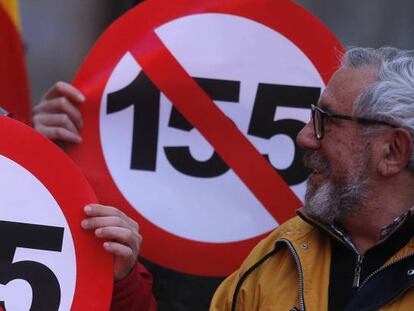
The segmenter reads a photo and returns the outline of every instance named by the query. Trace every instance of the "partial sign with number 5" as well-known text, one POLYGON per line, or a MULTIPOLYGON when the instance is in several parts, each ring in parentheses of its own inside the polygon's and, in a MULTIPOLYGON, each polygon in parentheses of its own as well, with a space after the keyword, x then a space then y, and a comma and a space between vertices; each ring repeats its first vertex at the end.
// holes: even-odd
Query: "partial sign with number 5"
POLYGON ((93 235, 88 234, 80 228, 83 206, 96 200, 86 181, 74 165, 57 147, 26 126, 10 119, 1 116, 0 124, 0 205, 0 306, 7 311, 82 310, 89 305, 88 310, 102 310, 101 307, 108 307, 111 298, 112 278, 112 269, 109 256, 105 254, 93 235), (91 293, 100 291, 100 307, 96 309, 96 299, 92 296, 86 297, 80 290, 96 286, 91 293), (92 276, 99 281, 90 280, 92 276), (89 268, 90 275, 86 274, 89 268), (98 253, 92 254, 92 250, 98 253))

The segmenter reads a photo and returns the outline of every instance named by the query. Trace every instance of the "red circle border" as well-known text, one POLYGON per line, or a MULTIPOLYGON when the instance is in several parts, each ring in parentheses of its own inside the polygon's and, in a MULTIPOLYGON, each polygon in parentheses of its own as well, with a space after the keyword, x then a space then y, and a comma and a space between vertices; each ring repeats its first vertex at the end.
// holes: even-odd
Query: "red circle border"
POLYGON ((165 23, 177 18, 193 14, 212 13, 230 14, 251 19, 275 30, 290 40, 304 52, 318 70, 325 84, 339 65, 339 56, 343 50, 342 46, 323 24, 300 6, 289 0, 256 0, 252 1, 238 0, 185 0, 181 1, 155 0, 147 0, 127 13, 108 28, 97 42, 84 63, 74 82, 87 96, 87 101, 81 108, 85 120, 85 126, 82 132, 84 142, 70 151, 71 156, 86 174, 99 198, 103 203, 117 206, 139 222, 145 241, 142 248, 142 255, 153 262, 172 269, 196 275, 220 276, 227 275, 236 269, 249 252, 267 233, 250 239, 232 243, 206 243, 194 241, 173 235, 147 220, 135 210, 123 196, 112 179, 104 159, 99 134, 99 106, 105 85, 116 65, 127 51, 137 44, 137 39, 146 31, 152 31, 165 23))

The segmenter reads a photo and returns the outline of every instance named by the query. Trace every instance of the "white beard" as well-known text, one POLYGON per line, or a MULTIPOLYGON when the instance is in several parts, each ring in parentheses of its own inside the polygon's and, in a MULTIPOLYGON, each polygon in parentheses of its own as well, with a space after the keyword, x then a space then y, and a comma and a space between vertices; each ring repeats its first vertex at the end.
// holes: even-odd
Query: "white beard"
MULTIPOLYGON (((366 154, 361 154, 360 159, 355 164, 353 176, 345 177, 343 181, 334 183, 331 180, 320 186, 313 186, 308 179, 304 206, 306 214, 323 223, 332 224, 341 222, 346 216, 357 213, 362 208, 368 197, 370 181, 367 171, 372 165, 371 160, 372 158, 370 153, 366 154)), ((327 167, 326 163, 323 163, 324 159, 318 154, 311 154, 317 158, 311 160, 314 164, 319 162, 321 166, 327 167)))

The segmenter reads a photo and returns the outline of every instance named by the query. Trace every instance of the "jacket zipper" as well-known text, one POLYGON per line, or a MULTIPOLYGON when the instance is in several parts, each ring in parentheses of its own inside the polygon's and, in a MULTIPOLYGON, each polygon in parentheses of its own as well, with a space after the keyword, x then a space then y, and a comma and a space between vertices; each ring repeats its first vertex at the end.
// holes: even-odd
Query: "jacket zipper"
POLYGON ((363 282, 360 287, 360 289, 375 275, 393 265, 401 261, 414 255, 414 253, 411 253, 407 255, 393 261, 387 264, 376 270, 366 277, 366 278, 363 282))
POLYGON ((359 254, 357 254, 357 260, 356 265, 354 271, 354 276, 352 288, 359 288, 360 284, 361 272, 362 267, 362 263, 364 256, 359 254))
POLYGON ((301 311, 306 311, 304 299, 303 279, 303 275, 302 266, 300 262, 299 257, 292 243, 289 240, 283 239, 278 240, 285 243, 289 249, 293 256, 297 267, 299 278, 299 287, 298 291, 300 308, 301 311))
MULTIPOLYGON (((411 253, 407 255, 393 261, 376 270, 369 275, 367 277, 363 282, 358 290, 358 291, 362 289, 365 284, 374 276, 379 273, 383 271, 389 267, 405 259, 414 255, 414 253, 411 253)), ((383 306, 396 299, 404 293, 406 291, 403 291, 398 295, 394 297, 390 300, 386 302, 381 306, 383 306)))

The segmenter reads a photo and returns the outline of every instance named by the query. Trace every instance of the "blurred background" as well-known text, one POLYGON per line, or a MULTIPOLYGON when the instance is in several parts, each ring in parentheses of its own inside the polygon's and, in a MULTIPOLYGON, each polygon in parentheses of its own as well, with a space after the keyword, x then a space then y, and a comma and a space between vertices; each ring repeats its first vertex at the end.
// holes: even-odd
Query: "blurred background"
MULTIPOLYGON (((28 71, 29 72, 32 102, 36 104, 44 92, 54 83, 59 80, 69 81, 73 79, 83 60, 94 43, 107 26, 128 9, 140 1, 134 0, 73 0, 69 1, 55 0, 21 0, 20 4, 23 35, 26 47, 28 71)), ((413 49, 414 9, 414 2, 407 0, 355 0, 339 1, 317 0, 296 0, 296 2, 306 8, 323 22, 336 36, 344 46, 367 46, 376 47, 384 45, 389 45, 409 49, 413 49)))

